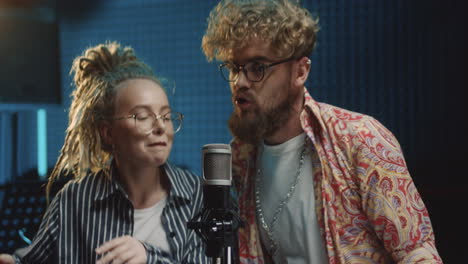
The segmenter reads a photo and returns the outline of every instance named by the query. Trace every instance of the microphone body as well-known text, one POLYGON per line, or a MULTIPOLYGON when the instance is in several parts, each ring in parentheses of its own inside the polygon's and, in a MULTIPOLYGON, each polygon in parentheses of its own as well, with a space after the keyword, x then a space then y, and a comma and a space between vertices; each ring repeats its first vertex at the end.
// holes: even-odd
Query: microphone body
POLYGON ((237 230, 241 224, 236 212, 233 210, 230 195, 230 189, 232 180, 231 165, 232 162, 230 145, 224 144, 208 144, 202 147, 202 172, 203 180, 204 208, 196 217, 187 223, 188 229, 194 229, 206 244, 205 254, 209 257, 216 258, 222 257, 229 258, 226 254, 226 249, 234 246, 237 240, 237 230), (193 220, 200 218, 200 221, 193 220))
POLYGON ((230 145, 224 144, 208 144, 202 147, 202 169, 204 197, 204 208, 208 210, 225 209, 230 208, 230 189, 232 181, 232 174, 231 166, 232 162, 230 145))

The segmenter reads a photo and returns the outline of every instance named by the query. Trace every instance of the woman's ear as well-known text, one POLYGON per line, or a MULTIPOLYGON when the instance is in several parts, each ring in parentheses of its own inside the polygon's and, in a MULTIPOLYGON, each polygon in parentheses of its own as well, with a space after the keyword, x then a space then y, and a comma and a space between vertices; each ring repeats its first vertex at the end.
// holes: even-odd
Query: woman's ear
POLYGON ((102 140, 105 145, 112 146, 113 144, 112 133, 111 129, 111 125, 109 121, 105 120, 99 124, 99 132, 102 140))
POLYGON ((303 87, 308 77, 308 75, 310 71, 311 65, 311 61, 310 59, 306 57, 301 57, 297 62, 296 72, 294 80, 294 84, 299 87, 303 87))

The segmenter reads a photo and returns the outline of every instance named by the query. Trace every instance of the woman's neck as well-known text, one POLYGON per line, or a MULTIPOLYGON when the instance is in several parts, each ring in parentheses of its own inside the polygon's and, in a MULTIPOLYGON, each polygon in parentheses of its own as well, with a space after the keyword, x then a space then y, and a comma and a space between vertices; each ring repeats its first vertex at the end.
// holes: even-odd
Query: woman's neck
POLYGON ((149 207, 155 204, 164 198, 167 194, 168 190, 167 177, 159 167, 152 167, 133 166, 129 164, 121 163, 117 163, 117 167, 119 171, 119 177, 122 182, 131 202, 136 209, 140 209, 149 207))

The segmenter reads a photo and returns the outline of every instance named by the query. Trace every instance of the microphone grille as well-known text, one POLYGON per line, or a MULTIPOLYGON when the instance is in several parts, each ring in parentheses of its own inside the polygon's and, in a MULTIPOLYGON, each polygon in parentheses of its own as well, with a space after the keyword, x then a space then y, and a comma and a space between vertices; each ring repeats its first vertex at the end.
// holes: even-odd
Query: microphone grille
POLYGON ((224 144, 208 144, 202 147, 202 156, 203 162, 202 166, 203 170, 203 177, 206 185, 231 185, 231 150, 230 145, 224 144))

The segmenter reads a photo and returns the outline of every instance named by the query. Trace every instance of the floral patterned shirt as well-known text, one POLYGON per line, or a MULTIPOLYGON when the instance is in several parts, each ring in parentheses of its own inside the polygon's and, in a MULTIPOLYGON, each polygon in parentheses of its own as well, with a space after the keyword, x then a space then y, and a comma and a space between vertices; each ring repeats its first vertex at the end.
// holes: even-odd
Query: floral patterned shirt
MULTIPOLYGON (((434 234, 426 208, 409 174, 399 143, 389 130, 372 117, 314 101, 305 88, 305 104, 301 116, 302 128, 311 140, 316 150, 313 155, 314 171, 313 177, 315 197, 315 207, 330 264, 347 263, 442 263, 435 246, 434 234)), ((256 220, 254 193, 256 162, 256 146, 242 142, 236 138, 231 143, 233 154, 233 179, 237 193, 240 216, 247 223, 239 232, 239 250, 241 263, 256 264, 268 262, 263 252, 256 220)))

